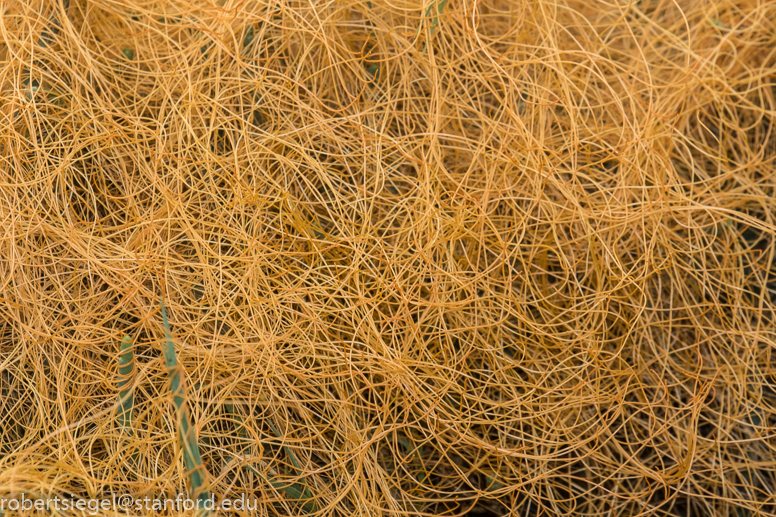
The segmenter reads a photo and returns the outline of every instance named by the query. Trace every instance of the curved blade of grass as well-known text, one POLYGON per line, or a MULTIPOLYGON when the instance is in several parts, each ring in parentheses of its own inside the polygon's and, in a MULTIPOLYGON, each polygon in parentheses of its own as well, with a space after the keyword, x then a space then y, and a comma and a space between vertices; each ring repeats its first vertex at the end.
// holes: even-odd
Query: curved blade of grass
MULTIPOLYGON (((118 380, 117 385, 119 392, 118 402, 119 407, 117 416, 123 432, 129 436, 133 436, 134 432, 132 421, 132 415, 134 403, 134 391, 131 386, 134 375, 134 358, 132 337, 125 335, 122 340, 120 347, 118 366, 118 380)), ((136 450, 132 456, 132 460, 136 466, 140 464, 140 454, 136 450)))
POLYGON ((163 299, 160 299, 166 341, 163 351, 166 365, 169 371, 170 384, 173 400, 178 417, 178 428, 183 454, 184 464, 189 477, 191 494, 197 498, 200 515, 211 515, 209 510, 204 509, 204 503, 210 499, 210 495, 206 482, 206 472, 202 463, 195 430, 191 425, 188 410, 185 399, 185 391, 182 381, 182 367, 178 364, 175 354, 175 350, 163 299))
POLYGON ((277 490, 283 491, 287 496, 298 501, 303 501, 303 507, 308 513, 312 513, 316 511, 315 503, 310 498, 312 497, 306 487, 303 487, 297 483, 290 484, 265 475, 249 464, 246 464, 242 467, 253 473, 277 490))
MULTIPOLYGON (((289 446, 283 445, 284 449, 289 456, 295 468, 297 475, 301 475, 301 472, 299 464, 294 455, 292 451, 289 446)), ((283 438, 278 431, 268 419, 267 421, 268 424, 273 431, 279 438, 283 438)), ((304 481, 304 478, 301 479, 304 481)))
MULTIPOLYGON (((441 0, 437 5, 437 14, 434 16, 432 24, 430 28, 430 35, 434 36, 433 35, 435 30, 438 25, 439 21, 439 16, 443 11, 446 5, 447 0, 441 0)), ((430 6, 425 16, 428 16, 433 6, 430 6)))
MULTIPOLYGON (((419 27, 417 35, 419 35, 422 28, 423 20, 429 17, 433 8, 436 6, 437 7, 436 12, 432 21, 430 28, 430 36, 433 36, 435 30, 438 25, 439 21, 439 16, 443 11, 446 5, 447 0, 442 0, 438 2, 434 0, 427 10, 423 19, 419 27)), ((427 51, 428 43, 427 41, 424 46, 423 55, 427 51)))
POLYGON ((133 433, 132 426, 132 413, 134 401, 134 393, 131 385, 134 369, 133 343, 130 336, 125 335, 122 340, 120 347, 120 352, 118 364, 119 379, 117 384, 119 391, 119 406, 118 419, 124 431, 130 435, 133 433))
POLYGON ((253 26, 249 25, 246 29, 244 35, 243 42, 243 46, 244 48, 249 46, 253 41, 255 36, 255 30, 253 26))
MULTIPOLYGON (((282 491, 289 497, 298 501, 303 501, 303 507, 307 512, 311 513, 316 511, 316 505, 303 477, 304 486, 297 483, 289 484, 265 475, 249 464, 244 464, 242 467, 256 475, 262 479, 274 488, 282 491)), ((227 410, 240 424, 237 433, 240 438, 248 439, 245 431, 244 420, 238 410, 231 404, 225 404, 227 410)), ((290 448, 284 446, 286 452, 290 457, 292 462, 297 470, 297 474, 300 475, 299 465, 290 448)), ((280 435, 275 427, 268 420, 267 422, 279 438, 280 435)), ((247 445, 240 452, 244 451, 247 445)))

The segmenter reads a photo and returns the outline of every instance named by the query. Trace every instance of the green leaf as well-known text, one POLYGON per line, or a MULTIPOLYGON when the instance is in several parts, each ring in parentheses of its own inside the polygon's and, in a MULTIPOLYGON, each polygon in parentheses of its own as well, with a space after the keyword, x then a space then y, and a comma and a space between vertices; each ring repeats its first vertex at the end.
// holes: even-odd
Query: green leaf
MULTIPOLYGON (((297 485, 293 485, 283 488, 284 491, 292 487, 294 491, 299 493, 299 496, 294 496, 294 498, 307 500, 304 507, 310 511, 315 511, 315 505, 312 499, 312 495, 307 486, 306 480, 302 476, 301 480, 304 485, 303 489, 297 485)), ((289 457, 296 470, 297 475, 301 477, 301 472, 299 464, 292 450, 288 446, 284 445, 284 449, 289 457)), ((280 439, 281 435, 271 422, 267 420, 268 425, 280 439)))
POLYGON ((373 86, 379 78, 379 74, 380 70, 379 65, 375 64, 370 64, 372 65, 368 66, 366 70, 371 77, 372 78, 370 82, 372 87, 373 86))
MULTIPOLYGON (((441 0, 437 5, 437 13, 434 17, 430 30, 430 34, 433 35, 435 30, 438 25, 439 21, 439 14, 441 14, 446 6, 447 0, 441 0)), ((426 14, 427 17, 431 13, 432 4, 429 8, 426 14)))
POLYGON ((245 31, 245 35, 243 41, 243 46, 245 47, 249 46, 254 39, 255 35, 254 32, 254 28, 252 25, 247 27, 245 31))
MULTIPOLYGON (((176 412, 178 416, 177 423, 185 467, 189 478, 191 493, 197 497, 198 503, 203 505, 211 497, 206 485, 206 472, 202 463, 196 433, 190 421, 188 409, 186 405, 185 390, 182 383, 182 370, 177 361, 169 324, 163 300, 160 298, 166 343, 163 350, 166 365, 169 371, 170 385, 176 412)), ((201 515, 209 515, 211 511, 205 510, 201 515)))
POLYGON ((132 375, 134 371, 134 367, 133 344, 130 336, 125 335, 122 340, 120 347, 120 352, 118 364, 119 379, 117 384, 119 389, 119 409, 118 418, 121 425, 129 434, 132 434, 132 413, 134 401, 134 393, 131 387, 132 375))
MULTIPOLYGON (((298 501, 303 502, 303 507, 306 511, 311 513, 315 511, 316 507, 311 494, 306 485, 306 480, 304 486, 297 483, 290 484, 279 480, 275 478, 266 476, 261 472, 249 464, 241 466, 262 479, 274 488, 283 492, 289 497, 298 501)), ((227 403, 224 408, 241 424, 236 433, 240 438, 247 440, 248 436, 244 426, 244 420, 237 409, 231 404, 227 403)), ((290 448, 285 447, 286 452, 297 469, 297 473, 300 474, 297 461, 290 448)), ((267 419, 267 422, 278 437, 281 437, 276 428, 267 419)), ((248 443, 243 446, 241 452, 251 444, 248 443)))
POLYGON ((485 475, 486 483, 486 490, 491 491, 496 491, 504 487, 504 484, 501 482, 500 477, 497 473, 491 470, 487 470, 485 475))
MULTIPOLYGON (((443 11, 446 5, 447 0, 441 0, 438 4, 436 0, 432 0, 432 3, 427 10, 424 17, 424 21, 431 13, 432 9, 436 6, 436 13, 434 16, 430 29, 430 36, 433 36, 435 30, 438 25, 439 21, 439 16, 443 11)), ((419 26, 417 35, 419 35, 422 29, 423 22, 422 20, 419 26)), ((424 46, 423 55, 426 51, 428 46, 428 40, 424 46)))

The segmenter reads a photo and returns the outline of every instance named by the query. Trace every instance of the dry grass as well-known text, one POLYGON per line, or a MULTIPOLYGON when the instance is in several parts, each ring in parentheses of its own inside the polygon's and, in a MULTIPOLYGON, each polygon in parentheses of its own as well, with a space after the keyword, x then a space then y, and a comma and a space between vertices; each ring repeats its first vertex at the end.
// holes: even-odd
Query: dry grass
POLYGON ((0 495, 174 494, 188 490, 163 349, 164 335, 158 299, 164 297, 210 490, 222 498, 245 493, 262 499, 261 514, 379 515, 776 516, 776 220, 774 214, 776 187, 776 0, 449 1, 444 5, 388 0, 323 2, 228 0, 224 3, 110 0, 10 0, 0 7, 0 495), (134 433, 125 432, 117 415, 119 342, 126 333, 134 342, 134 433), (313 502, 293 498, 291 489, 310 492, 313 502))

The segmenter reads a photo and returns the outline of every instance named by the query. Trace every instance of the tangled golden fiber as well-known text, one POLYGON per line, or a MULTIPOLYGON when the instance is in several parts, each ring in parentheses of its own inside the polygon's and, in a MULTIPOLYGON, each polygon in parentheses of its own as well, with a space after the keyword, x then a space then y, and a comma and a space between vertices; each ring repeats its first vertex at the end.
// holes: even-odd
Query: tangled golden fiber
POLYGON ((255 515, 689 516, 776 516, 776 201, 776 0, 378 0, 302 1, 214 0, 6 0, 0 8, 0 498, 174 494, 191 492, 165 360, 160 297, 166 305, 178 365, 209 491, 222 499, 246 495, 261 502, 255 515))

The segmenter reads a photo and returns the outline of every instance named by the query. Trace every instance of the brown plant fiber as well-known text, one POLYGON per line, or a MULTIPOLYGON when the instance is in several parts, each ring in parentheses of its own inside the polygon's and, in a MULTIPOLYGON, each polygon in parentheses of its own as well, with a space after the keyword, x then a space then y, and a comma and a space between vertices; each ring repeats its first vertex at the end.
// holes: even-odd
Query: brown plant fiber
POLYGON ((425 0, 255 1, 10 0, 0 4, 0 497, 101 497, 113 493, 145 498, 189 492, 165 362, 160 296, 165 302, 210 492, 221 498, 258 498, 256 515, 691 516, 776 516, 776 69, 776 0, 425 0), (117 382, 130 377, 134 395, 130 429, 119 423, 117 382), (119 346, 125 333, 135 342, 131 376, 118 373, 119 346), (308 504, 267 479, 309 489, 308 504))

